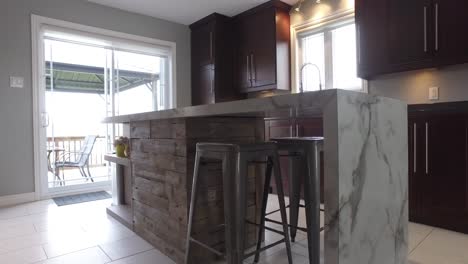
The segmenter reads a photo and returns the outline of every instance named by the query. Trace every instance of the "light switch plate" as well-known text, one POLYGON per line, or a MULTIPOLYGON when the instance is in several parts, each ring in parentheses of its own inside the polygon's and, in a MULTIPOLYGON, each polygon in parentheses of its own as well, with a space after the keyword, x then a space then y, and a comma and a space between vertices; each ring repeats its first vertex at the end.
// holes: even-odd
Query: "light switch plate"
POLYGON ((13 88, 23 88, 24 86, 24 79, 23 77, 19 77, 11 76, 10 79, 10 87, 13 88))
POLYGON ((429 90, 429 100, 439 100, 439 87, 430 87, 429 90))

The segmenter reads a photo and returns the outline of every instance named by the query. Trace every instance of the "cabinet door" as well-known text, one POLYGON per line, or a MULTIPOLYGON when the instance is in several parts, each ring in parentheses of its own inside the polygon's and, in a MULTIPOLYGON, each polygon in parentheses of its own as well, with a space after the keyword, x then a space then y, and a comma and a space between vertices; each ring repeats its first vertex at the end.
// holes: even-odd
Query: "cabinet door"
POLYGON ((214 59, 215 31, 214 29, 215 27, 214 23, 209 23, 204 26, 192 31, 191 36, 192 45, 191 43, 192 51, 192 60, 194 60, 194 66, 201 66, 214 63, 214 59))
POLYGON ((385 72, 388 64, 387 50, 386 31, 382 29, 387 24, 386 19, 386 15, 388 11, 388 0, 355 0, 355 15, 356 23, 357 45, 358 76, 365 79, 376 75, 385 72))
POLYGON ((205 66, 199 66, 192 70, 194 76, 192 76, 192 104, 197 105, 210 104, 215 102, 214 79, 215 75, 213 65, 207 65, 205 66))
POLYGON ((409 215, 410 221, 417 222, 425 222, 422 218, 422 203, 421 199, 423 198, 423 182, 425 175, 426 140, 425 125, 427 120, 420 117, 409 117, 408 130, 408 182, 409 194, 408 192, 409 200, 409 215))
POLYGON ((467 120, 464 116, 458 115, 445 116, 431 117, 425 125, 425 129, 427 136, 426 152, 424 172, 424 179, 419 182, 423 187, 422 198, 423 215, 425 223, 461 232, 468 233, 468 182, 467 163, 468 159, 467 154, 467 120))
POLYGON ((259 87, 276 84, 276 25, 275 16, 276 12, 274 8, 269 8, 257 13, 251 17, 250 22, 249 29, 252 40, 250 46, 251 53, 250 56, 251 69, 253 82, 253 87, 259 87))
POLYGON ((298 138, 299 137, 322 137, 323 135, 323 119, 321 118, 307 118, 303 119, 298 119, 296 123, 296 128, 298 138))
POLYGON ((464 0, 434 0, 434 23, 435 27, 434 32, 435 37, 434 40, 435 53, 438 63, 442 65, 462 63, 468 62, 468 34, 466 34, 466 30, 468 27, 468 1, 464 0))
POLYGON ((433 36, 432 9, 431 0, 414 0, 410 1, 404 0, 392 0, 388 2, 388 12, 386 30, 388 38, 388 58, 391 72, 429 67, 433 65, 433 58, 432 54, 433 48, 433 36))

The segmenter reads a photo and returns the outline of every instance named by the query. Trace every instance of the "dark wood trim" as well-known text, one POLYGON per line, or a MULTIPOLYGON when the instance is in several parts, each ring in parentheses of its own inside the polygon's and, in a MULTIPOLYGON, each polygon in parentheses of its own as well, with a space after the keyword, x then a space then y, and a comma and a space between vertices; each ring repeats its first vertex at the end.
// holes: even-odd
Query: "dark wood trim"
POLYGON ((189 28, 192 30, 196 29, 205 25, 213 22, 214 21, 223 21, 227 22, 232 19, 231 18, 227 16, 218 13, 214 13, 210 15, 205 17, 200 20, 189 25, 189 28))
POLYGON ((272 8, 272 7, 283 10, 283 11, 290 12, 292 6, 279 0, 272 0, 245 11, 235 16, 232 18, 236 19, 251 15, 256 13, 265 9, 272 8))

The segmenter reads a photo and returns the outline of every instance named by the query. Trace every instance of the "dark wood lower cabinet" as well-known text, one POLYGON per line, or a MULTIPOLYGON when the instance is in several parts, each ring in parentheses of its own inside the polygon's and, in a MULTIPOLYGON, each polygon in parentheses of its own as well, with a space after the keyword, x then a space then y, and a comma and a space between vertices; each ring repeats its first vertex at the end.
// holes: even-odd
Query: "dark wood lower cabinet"
POLYGON ((409 210, 411 221, 461 232, 468 233, 468 113, 461 109, 452 111, 442 109, 432 110, 429 106, 428 111, 410 112, 409 117, 409 210))
MULTIPOLYGON (((266 140, 279 137, 316 137, 323 136, 323 123, 321 118, 309 117, 311 118, 295 118, 273 119, 265 121, 266 140)), ((289 195, 289 185, 290 165, 287 157, 281 157, 280 160, 283 179, 283 186, 286 195, 289 195)), ((323 164, 323 153, 321 153, 321 201, 323 202, 324 181, 323 164)), ((272 192, 277 194, 276 187, 276 183, 272 183, 272 192)), ((301 191, 301 198, 303 195, 301 191)))

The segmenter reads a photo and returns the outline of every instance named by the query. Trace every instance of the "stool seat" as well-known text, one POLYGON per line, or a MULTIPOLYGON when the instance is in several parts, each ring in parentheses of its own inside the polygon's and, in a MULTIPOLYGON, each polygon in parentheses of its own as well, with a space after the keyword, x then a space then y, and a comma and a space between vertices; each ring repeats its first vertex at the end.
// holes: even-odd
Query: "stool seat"
POLYGON ((325 139, 322 137, 281 137, 279 138, 275 138, 271 139, 271 141, 280 142, 302 142, 306 141, 310 142, 311 141, 315 141, 320 142, 318 141, 322 141, 325 139))
POLYGON ((198 151, 224 152, 254 152, 259 151, 270 150, 274 151, 278 149, 277 148, 276 143, 272 142, 247 143, 246 143, 239 143, 197 143, 196 147, 198 151))

